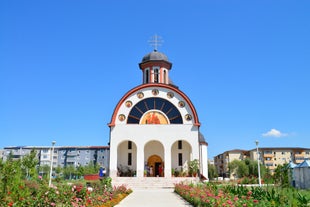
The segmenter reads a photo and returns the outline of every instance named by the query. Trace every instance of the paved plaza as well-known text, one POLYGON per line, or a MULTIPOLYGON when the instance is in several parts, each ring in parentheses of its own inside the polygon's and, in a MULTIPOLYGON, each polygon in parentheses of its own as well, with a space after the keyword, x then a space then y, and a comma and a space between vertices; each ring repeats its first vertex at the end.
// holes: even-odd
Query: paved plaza
POLYGON ((191 205, 180 197, 180 196, 175 193, 173 188, 164 188, 160 189, 137 189, 135 190, 118 204, 116 207, 169 207, 189 207, 193 205, 191 205))

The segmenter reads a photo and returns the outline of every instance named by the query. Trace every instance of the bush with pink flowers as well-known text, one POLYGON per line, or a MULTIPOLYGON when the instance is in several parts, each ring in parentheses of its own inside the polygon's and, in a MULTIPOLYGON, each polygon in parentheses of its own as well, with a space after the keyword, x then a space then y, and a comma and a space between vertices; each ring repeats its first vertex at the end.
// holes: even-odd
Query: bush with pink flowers
POLYGON ((310 198, 309 191, 299 191, 295 189, 291 188, 283 189, 274 187, 270 187, 264 188, 258 187, 232 186, 233 185, 222 186, 210 184, 200 184, 196 185, 192 184, 189 185, 180 183, 175 185, 175 192, 177 193, 191 204, 196 207, 216 207, 220 206, 237 207, 250 207, 254 206, 261 207, 276 207, 280 206, 295 207, 305 207, 310 205, 310 198))
POLYGON ((88 183, 82 180, 70 183, 66 180, 59 182, 53 179, 53 184, 49 187, 47 179, 38 175, 35 170, 32 170, 31 165, 36 162, 26 156, 23 160, 14 160, 11 158, 5 162, 0 159, 0 207, 15 206, 40 207, 67 207, 71 206, 76 207, 90 206, 101 207, 108 207, 113 206, 122 199, 132 192, 124 186, 116 187, 113 188, 111 184, 111 178, 105 178, 101 180, 88 183), (25 163, 28 159, 30 164, 25 163))

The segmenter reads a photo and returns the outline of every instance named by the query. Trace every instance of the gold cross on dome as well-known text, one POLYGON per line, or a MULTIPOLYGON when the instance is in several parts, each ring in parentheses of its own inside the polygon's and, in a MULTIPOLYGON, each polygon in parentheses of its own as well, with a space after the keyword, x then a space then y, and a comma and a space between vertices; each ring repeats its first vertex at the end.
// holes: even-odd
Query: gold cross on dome
POLYGON ((159 45, 160 46, 161 46, 163 42, 162 37, 161 37, 156 34, 150 38, 152 39, 147 42, 151 43, 149 44, 154 47, 154 51, 157 51, 159 45))

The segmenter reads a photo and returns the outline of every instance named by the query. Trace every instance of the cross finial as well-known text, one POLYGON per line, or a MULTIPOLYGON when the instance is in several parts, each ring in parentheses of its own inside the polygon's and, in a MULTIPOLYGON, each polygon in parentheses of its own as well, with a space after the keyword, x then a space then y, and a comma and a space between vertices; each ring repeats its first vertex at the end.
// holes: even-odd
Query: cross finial
POLYGON ((163 42, 162 37, 161 37, 156 34, 150 38, 152 39, 147 42, 151 43, 149 44, 154 47, 154 51, 157 51, 159 45, 160 46, 161 46, 163 42))

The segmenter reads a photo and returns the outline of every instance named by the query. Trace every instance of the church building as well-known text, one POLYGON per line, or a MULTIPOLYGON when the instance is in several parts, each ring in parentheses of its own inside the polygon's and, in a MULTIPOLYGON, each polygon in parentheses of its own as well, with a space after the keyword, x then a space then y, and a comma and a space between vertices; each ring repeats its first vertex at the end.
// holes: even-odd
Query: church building
POLYGON ((207 147, 208 145, 200 131, 200 124, 197 112, 189 97, 170 81, 169 76, 172 65, 165 54, 155 50, 144 56, 139 64, 142 74, 142 84, 135 87, 130 90, 120 99, 115 108, 109 125, 110 129, 110 150, 109 175, 112 179, 119 176, 152 177, 163 177, 168 178, 172 177, 174 171, 183 172, 188 172, 190 161, 198 160, 199 174, 208 179, 207 147))

